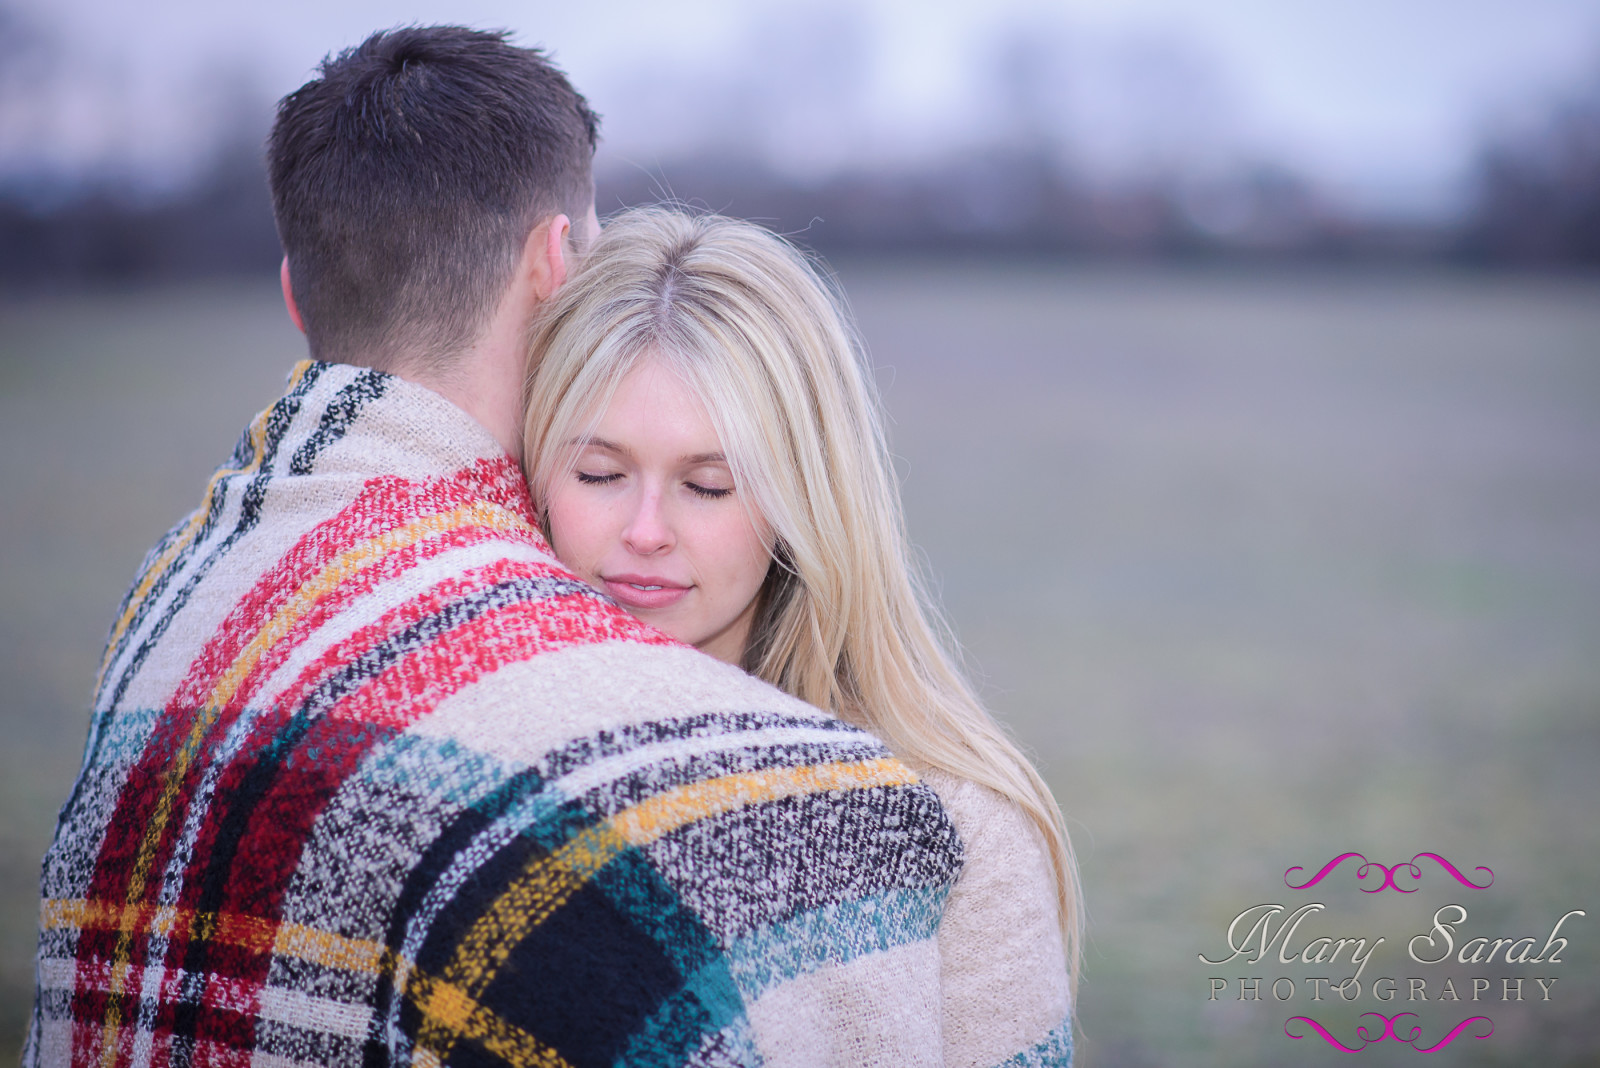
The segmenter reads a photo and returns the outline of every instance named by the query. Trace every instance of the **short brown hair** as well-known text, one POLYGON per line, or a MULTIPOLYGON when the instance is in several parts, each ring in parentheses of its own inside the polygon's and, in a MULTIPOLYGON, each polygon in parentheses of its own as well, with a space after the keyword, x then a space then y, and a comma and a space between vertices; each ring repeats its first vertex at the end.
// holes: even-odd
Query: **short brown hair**
POLYGON ((280 101, 268 145, 270 183, 277 226, 313 358, 388 366, 404 360, 436 365, 470 343, 491 315, 534 225, 560 211, 578 220, 593 203, 591 167, 599 119, 542 51, 509 45, 506 33, 436 25, 382 31, 321 64, 320 75, 280 101))

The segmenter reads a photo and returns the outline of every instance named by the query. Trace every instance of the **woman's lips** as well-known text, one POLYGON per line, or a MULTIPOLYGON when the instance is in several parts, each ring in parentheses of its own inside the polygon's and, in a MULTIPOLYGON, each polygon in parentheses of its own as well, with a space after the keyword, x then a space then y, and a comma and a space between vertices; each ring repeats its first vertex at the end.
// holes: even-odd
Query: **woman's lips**
POLYGON ((630 609, 658 609, 670 606, 682 598, 693 587, 674 584, 664 579, 646 576, 620 575, 602 578, 607 593, 617 602, 630 609))

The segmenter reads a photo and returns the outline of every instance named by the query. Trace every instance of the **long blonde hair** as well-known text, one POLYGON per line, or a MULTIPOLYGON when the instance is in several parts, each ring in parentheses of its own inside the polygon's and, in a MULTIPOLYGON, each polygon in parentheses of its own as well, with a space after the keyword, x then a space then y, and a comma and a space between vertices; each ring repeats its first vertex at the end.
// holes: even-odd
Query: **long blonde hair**
POLYGON ((914 568, 875 388, 841 302, 800 251, 765 229, 739 220, 660 207, 626 211, 610 220, 575 275, 545 309, 532 343, 524 438, 530 484, 543 517, 548 488, 564 475, 561 443, 578 438, 604 410, 619 380, 642 359, 660 359, 702 397, 729 461, 740 497, 775 535, 774 561, 762 591, 743 667, 781 689, 875 733, 903 758, 989 787, 1021 807, 1038 827, 1054 869, 1060 924, 1075 985, 1081 937, 1080 889, 1063 819, 1046 783, 980 703, 952 653, 953 644, 914 568))

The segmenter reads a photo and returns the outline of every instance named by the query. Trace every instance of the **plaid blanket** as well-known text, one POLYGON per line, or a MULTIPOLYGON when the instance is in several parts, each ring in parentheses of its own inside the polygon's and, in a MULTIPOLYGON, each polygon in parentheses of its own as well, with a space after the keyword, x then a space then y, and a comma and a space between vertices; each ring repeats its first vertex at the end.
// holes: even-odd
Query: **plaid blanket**
MULTIPOLYGON (((352 366, 301 363, 284 396, 255 420, 195 511, 150 552, 111 629, 83 763, 43 866, 37 988, 24 1065, 288 1067, 294 1065, 717 1065, 942 1062, 938 929, 963 863, 962 841, 934 793, 874 739, 648 628, 561 569, 536 529, 521 472, 481 427, 443 398, 393 376, 352 366)), ((1071 1030, 1059 1027, 1013 1063, 1065 1063, 1071 1030)))

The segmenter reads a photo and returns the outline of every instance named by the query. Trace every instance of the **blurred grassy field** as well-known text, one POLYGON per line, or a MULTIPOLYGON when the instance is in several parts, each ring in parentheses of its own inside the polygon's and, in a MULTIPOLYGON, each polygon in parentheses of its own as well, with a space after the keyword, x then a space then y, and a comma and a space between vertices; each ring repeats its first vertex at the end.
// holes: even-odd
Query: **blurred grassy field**
MULTIPOLYGON (((1244 273, 1078 266, 845 261, 838 267, 882 376, 913 529, 991 703, 1040 759, 1075 832, 1091 916, 1078 1064, 1087 1068, 1340 1063, 1345 1055, 1316 1040, 1286 1039, 1286 1018, 1310 1014, 1350 1043, 1359 1011, 1418 1011, 1425 1044, 1475 1012, 1494 1019, 1492 1038, 1463 1037, 1428 1062, 1443 1065, 1600 1064, 1600 280, 1294 270, 1244 273), (1447 901, 1470 908, 1469 935, 1543 937, 1561 913, 1581 908, 1560 966, 1458 966, 1456 979, 1559 975, 1550 1003, 1237 1001, 1237 978, 1328 975, 1329 967, 1200 963, 1219 954, 1229 919, 1251 904, 1327 902, 1314 934, 1386 936, 1364 978, 1425 976, 1436 992, 1447 972, 1405 960, 1403 945, 1447 901), (1468 891, 1429 866, 1415 895, 1360 894, 1350 862, 1312 892, 1286 889, 1282 873, 1353 850, 1389 866, 1424 851, 1496 872, 1492 888, 1468 891), (1229 994, 1208 1002, 1209 976, 1228 978, 1229 994)), ((146 546, 189 507, 251 413, 272 399, 300 347, 270 281, 0 300, 0 962, 0 1049, 15 1051, 30 997, 37 864, 77 764, 103 628, 146 546)), ((1364 1063, 1410 1063, 1415 1051, 1390 1040, 1363 1051, 1364 1063)))

